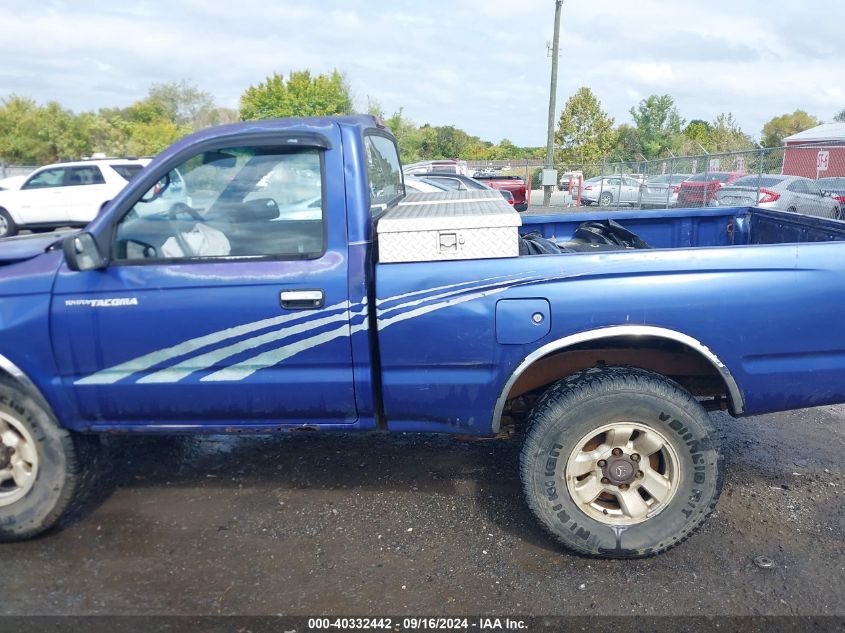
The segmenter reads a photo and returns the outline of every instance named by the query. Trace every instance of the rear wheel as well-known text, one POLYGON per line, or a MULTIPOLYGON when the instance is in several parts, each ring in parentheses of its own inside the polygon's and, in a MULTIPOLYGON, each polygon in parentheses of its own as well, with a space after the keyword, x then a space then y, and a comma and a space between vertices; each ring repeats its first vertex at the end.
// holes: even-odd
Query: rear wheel
POLYGON ((632 368, 603 368, 590 370, 556 383, 541 397, 532 413, 521 455, 521 477, 528 505, 542 524, 564 546, 580 554, 610 558, 636 558, 660 553, 684 540, 699 527, 715 506, 722 485, 719 458, 711 421, 701 405, 675 382, 651 372, 632 368))
POLYGON ((797 212, 797 208, 795 206, 791 206, 787 208, 788 213, 789 212, 793 212, 793 213, 797 212))
POLYGON ((18 231, 18 227, 6 209, 0 207, 0 238, 9 237, 16 235, 18 231))
POLYGON ((613 195, 609 192, 603 192, 600 197, 599 202, 600 206, 610 206, 613 201, 613 195))
POLYGON ((0 381, 0 541, 20 540, 32 537, 52 527, 63 516, 82 503, 84 491, 92 478, 99 449, 99 438, 74 434, 60 427, 48 411, 27 394, 12 384, 0 381))

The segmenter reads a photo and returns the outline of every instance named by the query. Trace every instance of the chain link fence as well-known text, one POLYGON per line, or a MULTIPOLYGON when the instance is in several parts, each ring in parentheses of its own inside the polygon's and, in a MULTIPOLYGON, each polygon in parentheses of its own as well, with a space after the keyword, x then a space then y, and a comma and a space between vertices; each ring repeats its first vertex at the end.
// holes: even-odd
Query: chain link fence
MULTIPOLYGON (((606 160, 596 164, 556 163, 559 181, 551 204, 556 207, 633 208, 637 209, 718 206, 760 206, 828 217, 839 217, 845 204, 845 142, 838 144, 799 145, 743 151, 672 157, 655 160, 629 161, 606 160)), ((523 176, 535 191, 540 188, 540 175, 544 160, 467 161, 469 172, 504 173, 523 176)), ((542 197, 535 194, 531 206, 537 208, 542 202, 542 197)))
POLYGON ((38 166, 10 165, 0 162, 0 179, 18 176, 26 176, 33 172, 38 166))

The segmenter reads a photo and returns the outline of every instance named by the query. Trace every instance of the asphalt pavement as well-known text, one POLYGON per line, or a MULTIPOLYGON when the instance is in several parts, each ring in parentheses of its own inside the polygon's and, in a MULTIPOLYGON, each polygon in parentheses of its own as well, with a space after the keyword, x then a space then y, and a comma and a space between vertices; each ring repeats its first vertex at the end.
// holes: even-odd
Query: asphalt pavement
POLYGON ((33 541, 0 545, 4 580, 0 614, 244 614, 257 615, 372 614, 769 615, 845 615, 845 480, 841 462, 845 446, 845 405, 743 419, 714 415, 725 449, 726 484, 716 512, 692 538, 665 554, 645 560, 615 561, 580 558, 561 550, 535 523, 522 500, 517 476, 518 442, 466 441, 446 436, 401 434, 172 437, 113 437, 114 469, 87 510, 60 528, 33 541))

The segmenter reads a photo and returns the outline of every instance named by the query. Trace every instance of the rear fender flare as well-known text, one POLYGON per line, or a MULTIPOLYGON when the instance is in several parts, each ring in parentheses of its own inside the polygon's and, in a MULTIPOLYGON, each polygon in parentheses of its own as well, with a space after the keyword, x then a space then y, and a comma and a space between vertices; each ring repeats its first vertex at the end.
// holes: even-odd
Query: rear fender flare
POLYGON ((578 344, 609 338, 624 336, 644 336, 669 340, 685 345, 698 353, 710 363, 726 383, 733 413, 740 416, 744 410, 744 400, 740 388, 725 364, 718 358, 716 354, 700 341, 688 335, 670 329, 652 326, 628 325, 605 327, 578 333, 547 343, 530 354, 518 365, 504 385, 496 402, 491 423, 491 427, 494 434, 499 432, 501 420, 508 394, 520 376, 536 361, 550 354, 578 344))

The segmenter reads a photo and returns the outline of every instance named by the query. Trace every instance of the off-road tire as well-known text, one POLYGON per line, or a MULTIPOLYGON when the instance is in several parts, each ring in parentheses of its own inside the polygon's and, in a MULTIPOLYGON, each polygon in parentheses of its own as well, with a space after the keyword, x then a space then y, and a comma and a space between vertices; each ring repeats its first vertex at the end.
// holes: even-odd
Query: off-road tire
POLYGON ((25 496, 7 505, 0 506, 0 541, 15 541, 31 538, 51 528, 63 517, 71 514, 84 504, 98 470, 102 452, 99 437, 81 435, 62 428, 47 409, 9 380, 1 380, 0 385, 0 411, 4 414, 13 417, 26 429, 36 445, 38 468, 34 483, 25 496))
POLYGON ((605 558, 639 558, 658 554, 684 541, 702 524, 715 507, 722 485, 722 469, 715 432, 707 412, 687 391, 670 379, 646 370, 622 367, 607 367, 590 369, 557 382, 538 400, 530 416, 520 456, 521 479, 527 504, 542 525, 564 546, 577 554, 605 558), (611 525, 588 515, 570 493, 566 479, 567 462, 584 436, 613 421, 638 423, 663 435, 677 456, 679 477, 674 494, 659 513, 633 525, 611 525))

